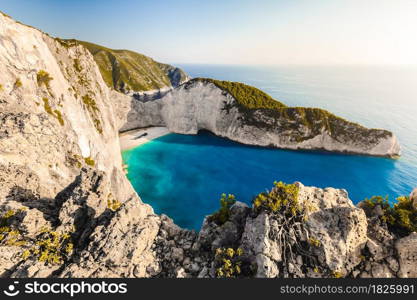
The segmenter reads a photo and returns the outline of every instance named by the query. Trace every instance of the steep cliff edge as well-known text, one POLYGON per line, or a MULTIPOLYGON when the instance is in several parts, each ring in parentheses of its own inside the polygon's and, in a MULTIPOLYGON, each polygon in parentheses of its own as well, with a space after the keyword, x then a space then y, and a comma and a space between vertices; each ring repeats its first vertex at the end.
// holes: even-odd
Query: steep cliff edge
POLYGON ((198 78, 189 81, 158 99, 151 101, 143 101, 133 100, 132 104, 118 107, 119 115, 125 116, 123 130, 141 127, 154 126, 166 126, 171 132, 186 134, 195 134, 202 129, 208 130, 219 136, 227 138, 245 144, 261 146, 268 146, 286 149, 320 150, 392 157, 400 155, 400 146, 394 134, 388 131, 380 129, 369 129, 336 116, 324 110, 315 108, 289 107, 273 99, 268 95, 257 89, 240 83, 228 82, 198 78))
POLYGON ((122 162, 118 148, 118 126, 113 112, 111 95, 109 90, 103 81, 97 66, 89 53, 82 46, 66 47, 56 40, 37 30, 18 23, 8 17, 0 15, 0 57, 1 89, 0 134, 1 152, 0 161, 3 165, 12 164, 28 166, 40 179, 40 185, 46 196, 54 195, 68 185, 80 171, 81 166, 91 165, 110 174, 123 173, 121 168, 122 162))
MULTIPOLYGON (((60 264, 82 248, 85 241, 100 221, 114 210, 126 202, 135 207, 137 222, 150 218, 146 226, 153 227, 152 209, 142 203, 124 174, 118 138, 119 125, 113 111, 113 103, 128 96, 110 90, 104 82, 92 55, 81 45, 70 46, 38 30, 16 22, 8 16, 0 14, 0 221, 0 275, 7 276, 20 270, 19 276, 48 276, 59 268, 60 264), (78 184, 86 187, 84 196, 71 202, 77 195, 74 180, 84 167, 95 169, 92 184, 83 176, 78 184), (46 243, 53 237, 54 243, 46 243)), ((147 249, 137 248, 137 253, 145 253, 147 249)), ((152 235, 143 237, 152 243, 152 235)))
MULTIPOLYGON (((366 202, 362 209, 354 206, 344 190, 308 188, 299 183, 287 186, 278 185, 271 190, 272 194, 261 194, 250 208, 225 196, 221 210, 206 219, 199 233, 179 228, 168 217, 155 215, 151 207, 142 203, 123 172, 117 130, 130 122, 142 126, 170 123, 172 127, 187 133, 193 133, 202 128, 224 130, 226 122, 243 122, 235 98, 213 83, 197 80, 181 86, 159 100, 140 102, 107 87, 91 54, 82 45, 70 45, 0 14, 0 277, 288 277, 296 277, 385 276, 416 277, 417 234, 392 230, 384 203, 366 202)), ((401 205, 405 215, 415 218, 417 198, 415 192, 401 205)), ((263 95, 266 109, 271 105, 268 97, 263 95)), ((278 109, 286 107, 275 101, 278 109)), ((230 134, 242 132, 235 128, 230 134)), ((241 133, 245 139, 249 133, 241 133)))

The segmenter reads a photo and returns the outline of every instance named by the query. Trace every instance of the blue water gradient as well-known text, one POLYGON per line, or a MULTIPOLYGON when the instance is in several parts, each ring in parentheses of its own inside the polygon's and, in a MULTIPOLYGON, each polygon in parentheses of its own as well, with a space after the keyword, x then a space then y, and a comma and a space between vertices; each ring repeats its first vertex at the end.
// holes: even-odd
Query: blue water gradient
POLYGON ((167 214, 180 226, 199 230, 204 216, 218 209, 220 193, 234 193, 238 200, 250 203, 254 195, 270 187, 275 179, 289 182, 300 181, 306 185, 341 188, 348 190, 350 197, 355 203, 373 195, 388 195, 393 199, 399 195, 408 194, 417 184, 417 128, 415 120, 417 113, 417 70, 411 68, 307 67, 285 67, 275 68, 187 65, 182 67, 193 77, 200 76, 244 82, 259 87, 286 104, 319 107, 327 109, 341 116, 368 126, 392 130, 399 137, 404 155, 398 160, 382 158, 312 152, 299 152, 246 146, 216 137, 205 131, 196 136, 170 134, 123 153, 124 160, 128 165, 128 177, 144 202, 151 204, 157 213, 167 214))

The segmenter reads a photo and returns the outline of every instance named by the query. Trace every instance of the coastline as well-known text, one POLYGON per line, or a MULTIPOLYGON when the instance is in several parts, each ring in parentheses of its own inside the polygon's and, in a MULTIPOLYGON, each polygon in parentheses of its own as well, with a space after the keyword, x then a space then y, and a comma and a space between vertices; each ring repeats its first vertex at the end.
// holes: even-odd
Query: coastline
POLYGON ((123 151, 131 149, 146 143, 156 138, 169 134, 171 132, 165 127, 150 127, 146 128, 143 128, 131 130, 120 134, 119 136, 120 146, 121 151, 123 151), (139 138, 135 138, 139 136, 146 133, 147 135, 139 138))

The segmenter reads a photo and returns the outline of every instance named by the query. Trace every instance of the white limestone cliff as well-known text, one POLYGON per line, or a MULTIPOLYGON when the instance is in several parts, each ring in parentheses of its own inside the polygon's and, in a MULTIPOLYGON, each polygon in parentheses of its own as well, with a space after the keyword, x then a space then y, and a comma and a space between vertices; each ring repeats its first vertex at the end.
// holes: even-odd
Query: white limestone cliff
MULTIPOLYGON (((169 92, 160 99, 144 102, 133 100, 119 108, 121 115, 125 116, 123 130, 142 127, 155 126, 166 126, 171 132, 185 134, 197 134, 199 130, 208 130, 215 134, 244 144, 262 146, 267 146, 286 149, 320 150, 380 156, 394 157, 400 155, 400 146, 395 135, 384 130, 368 129, 341 119, 337 121, 339 126, 344 127, 343 132, 334 134, 323 128, 319 133, 312 133, 312 130, 301 122, 296 122, 282 118, 270 116, 258 109, 253 115, 250 122, 236 105, 236 100, 229 94, 212 83, 198 80, 187 83, 169 92), (289 124, 292 128, 288 129, 289 124)), ((322 120, 317 120, 318 125, 322 120)))
MULTIPOLYGON (((104 82, 97 66, 89 52, 82 46, 69 46, 36 29, 19 23, 0 12, 0 214, 0 218, 8 212, 23 223, 30 219, 39 218, 38 222, 52 229, 63 232, 77 225, 77 218, 91 220, 83 222, 86 228, 78 228, 88 234, 98 225, 93 220, 105 212, 109 214, 108 201, 115 200, 119 203, 129 202, 135 211, 137 222, 144 222, 145 226, 150 228, 157 227, 157 219, 151 207, 142 203, 126 177, 123 170, 118 135, 119 124, 113 110, 113 102, 126 97, 109 89, 104 82), (71 197, 59 195, 65 189, 72 184, 83 168, 91 168, 106 175, 99 176, 95 184, 84 190, 86 197, 71 204, 71 197), (92 196, 99 185, 104 187, 98 192, 100 201, 92 196), (38 79, 39 75, 43 75, 46 80, 38 79), (66 225, 57 228, 56 224, 66 225)), ((0 275, 15 273, 19 276, 48 276, 56 269, 31 261, 22 262, 22 247, 15 246, 2 235, 3 241, 0 245, 0 275)), ((26 227, 21 227, 19 238, 34 239, 39 232, 35 233, 28 232, 26 227)), ((152 243, 152 235, 143 235, 145 242, 152 243)), ((139 248, 135 251, 140 255, 145 255, 147 249, 139 248)))

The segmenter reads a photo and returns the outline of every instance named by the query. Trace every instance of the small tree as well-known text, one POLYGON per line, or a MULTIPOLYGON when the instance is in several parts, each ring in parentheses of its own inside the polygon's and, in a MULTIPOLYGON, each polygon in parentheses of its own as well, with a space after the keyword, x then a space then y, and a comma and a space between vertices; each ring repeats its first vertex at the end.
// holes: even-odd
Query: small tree
POLYGON ((54 79, 44 70, 39 70, 37 74, 37 80, 38 86, 46 85, 44 86, 48 88, 49 88, 49 82, 54 79))
POLYGON ((220 209, 215 213, 211 216, 209 220, 214 222, 219 225, 223 225, 229 218, 230 214, 230 209, 232 205, 236 203, 235 196, 232 194, 226 195, 224 192, 221 196, 220 203, 220 209))

